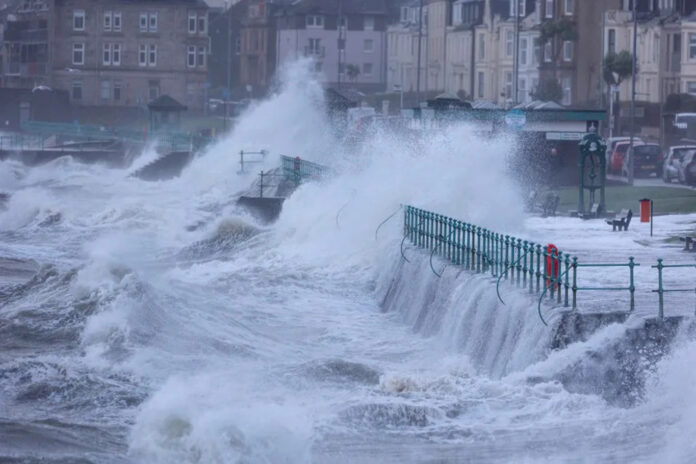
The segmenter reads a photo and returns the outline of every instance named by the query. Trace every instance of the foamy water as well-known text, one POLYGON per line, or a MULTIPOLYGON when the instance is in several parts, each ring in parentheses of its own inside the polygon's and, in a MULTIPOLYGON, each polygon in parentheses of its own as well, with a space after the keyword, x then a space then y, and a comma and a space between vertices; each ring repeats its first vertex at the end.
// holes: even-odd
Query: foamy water
POLYGON ((515 184, 507 179, 505 166, 511 140, 481 140, 466 126, 454 126, 413 141, 395 133, 376 133, 358 147, 341 145, 323 114, 320 86, 300 66, 288 70, 284 89, 250 109, 233 132, 197 159, 176 180, 147 183, 129 175, 148 160, 147 155, 127 170, 80 165, 67 158, 30 169, 11 161, 0 163, 1 190, 12 194, 0 214, 0 257, 35 262, 37 274, 29 283, 0 286, 0 457, 25 462, 245 463, 534 462, 693 462, 696 458, 693 377, 694 344, 685 337, 651 376, 644 400, 632 409, 613 406, 597 395, 570 393, 553 376, 625 332, 624 326, 608 326, 584 342, 550 354, 550 330, 539 323, 534 299, 507 288, 507 306, 499 303, 491 279, 448 268, 440 280, 429 270, 427 255, 407 246, 410 264, 400 260, 401 204, 413 204, 516 235, 528 234, 515 184), (249 186, 256 174, 238 175, 238 151, 266 148, 272 153, 258 170, 276 167, 279 154, 298 155, 334 167, 336 177, 301 186, 286 203, 277 224, 264 227, 235 205, 235 195, 249 186))

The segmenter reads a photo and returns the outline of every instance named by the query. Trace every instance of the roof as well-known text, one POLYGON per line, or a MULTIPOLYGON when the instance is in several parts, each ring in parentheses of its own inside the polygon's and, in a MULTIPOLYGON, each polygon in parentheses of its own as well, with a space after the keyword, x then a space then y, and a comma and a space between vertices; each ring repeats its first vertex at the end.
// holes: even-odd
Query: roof
POLYGON ((387 6, 385 0, 295 0, 290 7, 298 13, 309 13, 338 14, 339 2, 342 14, 371 14, 380 15, 387 14, 387 6))
POLYGON ((162 95, 148 104, 148 109, 156 111, 167 111, 171 112, 176 111, 186 111, 187 107, 183 105, 173 98, 167 95, 162 95))

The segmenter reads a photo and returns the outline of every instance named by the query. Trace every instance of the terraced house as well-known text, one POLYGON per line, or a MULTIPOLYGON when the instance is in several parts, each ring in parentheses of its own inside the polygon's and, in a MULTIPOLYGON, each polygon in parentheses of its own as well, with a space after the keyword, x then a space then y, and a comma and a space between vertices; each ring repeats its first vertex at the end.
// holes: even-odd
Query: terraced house
POLYGON ((11 42, 6 44, 9 58, 4 70, 6 86, 27 87, 44 85, 56 90, 67 90, 74 105, 103 106, 142 107, 164 93, 191 108, 203 109, 207 94, 208 22, 208 6, 201 0, 48 0, 27 9, 22 3, 13 21, 8 22, 11 42))

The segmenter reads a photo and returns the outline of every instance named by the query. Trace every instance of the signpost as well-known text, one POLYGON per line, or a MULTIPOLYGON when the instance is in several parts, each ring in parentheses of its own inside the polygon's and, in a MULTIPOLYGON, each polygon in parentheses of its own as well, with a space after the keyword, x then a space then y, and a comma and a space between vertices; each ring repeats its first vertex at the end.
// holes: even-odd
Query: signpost
POLYGON ((591 211, 596 212, 596 215, 602 215, 605 211, 606 156, 606 152, 607 146, 603 139, 598 135, 594 125, 590 130, 583 138, 579 145, 579 158, 578 162, 579 172, 579 191, 578 214, 581 217, 586 217, 584 198, 584 191, 588 189, 591 211), (593 208, 595 201, 595 196, 596 190, 600 190, 600 200, 597 208, 593 208))

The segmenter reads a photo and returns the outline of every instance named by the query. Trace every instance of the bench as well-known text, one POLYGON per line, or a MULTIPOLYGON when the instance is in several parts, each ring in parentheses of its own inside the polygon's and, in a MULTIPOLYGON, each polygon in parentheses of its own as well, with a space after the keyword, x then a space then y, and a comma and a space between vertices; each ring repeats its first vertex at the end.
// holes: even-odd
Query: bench
POLYGON ((543 217, 556 216, 556 212, 557 208, 560 203, 560 195, 553 193, 548 193, 546 196, 542 205, 542 211, 543 217))
POLYGON ((680 237, 681 241, 685 242, 685 246, 683 250, 683 251, 692 252, 696 252, 696 237, 686 236, 684 237, 680 237))
POLYGON ((607 224, 612 225, 613 231, 622 230, 627 231, 628 229, 633 215, 632 210, 628 209, 623 209, 612 219, 606 219, 607 224))

